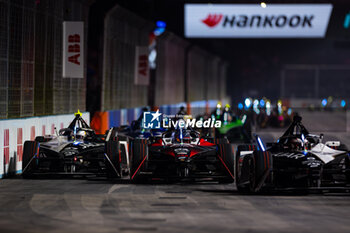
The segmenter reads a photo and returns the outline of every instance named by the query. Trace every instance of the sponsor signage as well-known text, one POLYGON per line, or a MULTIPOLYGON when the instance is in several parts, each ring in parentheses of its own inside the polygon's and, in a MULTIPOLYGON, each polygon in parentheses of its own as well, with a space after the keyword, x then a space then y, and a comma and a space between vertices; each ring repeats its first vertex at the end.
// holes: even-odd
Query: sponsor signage
POLYGON ((147 46, 137 46, 135 52, 135 64, 134 77, 134 81, 135 85, 148 85, 149 83, 149 61, 148 59, 149 55, 149 51, 147 46))
POLYGON ((84 78, 84 22, 70 21, 64 21, 63 24, 63 78, 84 78))
POLYGON ((330 4, 269 4, 264 8, 257 4, 185 4, 184 20, 185 36, 189 38, 321 38, 325 37, 333 6, 330 4))

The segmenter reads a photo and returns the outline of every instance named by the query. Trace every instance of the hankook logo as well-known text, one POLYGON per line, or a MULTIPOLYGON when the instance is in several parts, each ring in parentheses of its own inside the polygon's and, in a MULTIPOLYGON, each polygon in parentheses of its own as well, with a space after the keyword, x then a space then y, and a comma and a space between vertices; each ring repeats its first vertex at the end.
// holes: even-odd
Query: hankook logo
POLYGON ((223 18, 221 26, 224 27, 231 27, 229 28, 238 27, 242 28, 245 27, 251 27, 249 28, 258 27, 278 27, 276 28, 287 27, 295 28, 298 27, 309 27, 309 28, 313 27, 312 23, 315 15, 294 15, 290 16, 284 15, 251 15, 253 16, 245 15, 234 15, 230 16, 219 14, 209 14, 205 19, 201 21, 209 27, 214 27, 219 24, 222 18, 223 18))
POLYGON ((185 36, 191 38, 323 38, 326 34, 329 21, 333 6, 330 4, 269 4, 265 9, 257 4, 185 4, 184 21, 185 36))
POLYGON ((214 27, 219 24, 219 23, 221 20, 223 16, 222 14, 208 14, 208 16, 203 20, 201 21, 209 27, 214 27))

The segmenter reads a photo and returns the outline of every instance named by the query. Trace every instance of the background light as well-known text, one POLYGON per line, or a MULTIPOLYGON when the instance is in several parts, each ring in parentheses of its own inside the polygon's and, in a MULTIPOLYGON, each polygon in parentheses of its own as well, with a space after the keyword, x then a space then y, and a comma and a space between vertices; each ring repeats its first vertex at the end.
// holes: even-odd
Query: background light
POLYGON ((341 107, 343 107, 343 109, 346 105, 346 101, 345 100, 341 100, 341 104, 340 102, 341 107))
POLYGON ((157 54, 156 49, 152 49, 149 54, 149 58, 148 56, 150 67, 151 69, 155 69, 156 67, 156 60, 157 54))
POLYGON ((246 98, 244 102, 246 107, 249 108, 251 106, 252 102, 250 98, 246 98))
POLYGON ((160 28, 166 28, 166 23, 163 21, 157 21, 156 24, 157 27, 160 28))
POLYGON ((324 108, 327 104, 327 99, 323 99, 322 101, 322 105, 324 108))
POLYGON ((156 28, 153 33, 155 34, 153 35, 160 36, 165 30, 165 28, 156 28))
POLYGON ((262 8, 266 8, 266 6, 267 6, 265 2, 261 2, 261 4, 260 4, 262 8))
POLYGON ((344 20, 344 24, 343 25, 345 29, 348 29, 350 26, 350 11, 346 16, 344 20))
POLYGON ((156 28, 153 32, 155 36, 159 36, 163 33, 164 33, 166 27, 166 23, 163 21, 157 21, 156 24, 156 28))
POLYGON ((264 99, 261 99, 260 102, 260 107, 264 107, 265 106, 265 102, 264 99))
POLYGON ((281 107, 282 105, 282 101, 280 100, 279 99, 277 103, 278 107, 281 107))
POLYGON ((266 106, 266 114, 269 116, 271 113, 271 102, 268 100, 267 99, 266 106))

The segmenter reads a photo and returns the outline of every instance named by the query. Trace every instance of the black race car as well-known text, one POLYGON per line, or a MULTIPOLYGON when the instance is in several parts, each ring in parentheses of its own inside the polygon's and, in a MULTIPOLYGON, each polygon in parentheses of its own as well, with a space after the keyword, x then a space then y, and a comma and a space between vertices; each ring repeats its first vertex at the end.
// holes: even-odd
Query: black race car
POLYGON ((144 181, 147 179, 176 180, 201 180, 201 178, 208 178, 222 182, 233 182, 234 176, 234 156, 231 145, 226 138, 221 138, 214 141, 214 139, 201 137, 199 133, 192 129, 178 128, 176 129, 170 129, 165 132, 151 136, 148 138, 134 138, 121 134, 117 130, 115 135, 108 135, 107 138, 111 138, 107 146, 107 154, 110 160, 122 178, 133 180, 144 181))
POLYGON ((346 146, 337 141, 330 141, 323 143, 323 135, 318 136, 310 134, 302 124, 300 116, 295 116, 291 125, 283 135, 276 143, 272 143, 265 145, 261 139, 257 136, 257 144, 243 145, 238 146, 235 165, 236 183, 239 192, 248 193, 254 193, 262 191, 299 189, 300 190, 346 189, 350 189, 350 164, 349 155, 346 146))
POLYGON ((83 119, 80 113, 76 113, 74 119, 67 128, 60 129, 58 135, 44 136, 36 137, 34 141, 25 141, 24 145, 22 169, 22 175, 24 178, 31 177, 34 175, 47 175, 51 174, 60 175, 83 175, 90 174, 103 175, 112 173, 117 171, 110 163, 105 153, 107 141, 105 139, 105 135, 96 135, 95 133, 83 119))

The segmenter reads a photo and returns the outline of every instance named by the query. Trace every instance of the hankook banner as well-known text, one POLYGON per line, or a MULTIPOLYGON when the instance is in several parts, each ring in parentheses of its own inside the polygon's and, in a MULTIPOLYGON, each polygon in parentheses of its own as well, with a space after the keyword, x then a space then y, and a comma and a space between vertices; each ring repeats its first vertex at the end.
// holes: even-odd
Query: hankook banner
POLYGON ((330 4, 269 4, 264 8, 257 4, 185 4, 184 20, 185 36, 191 38, 284 38, 324 38, 326 33, 333 6, 330 4))
POLYGON ((72 21, 64 21, 63 24, 63 78, 84 78, 84 22, 72 21))

